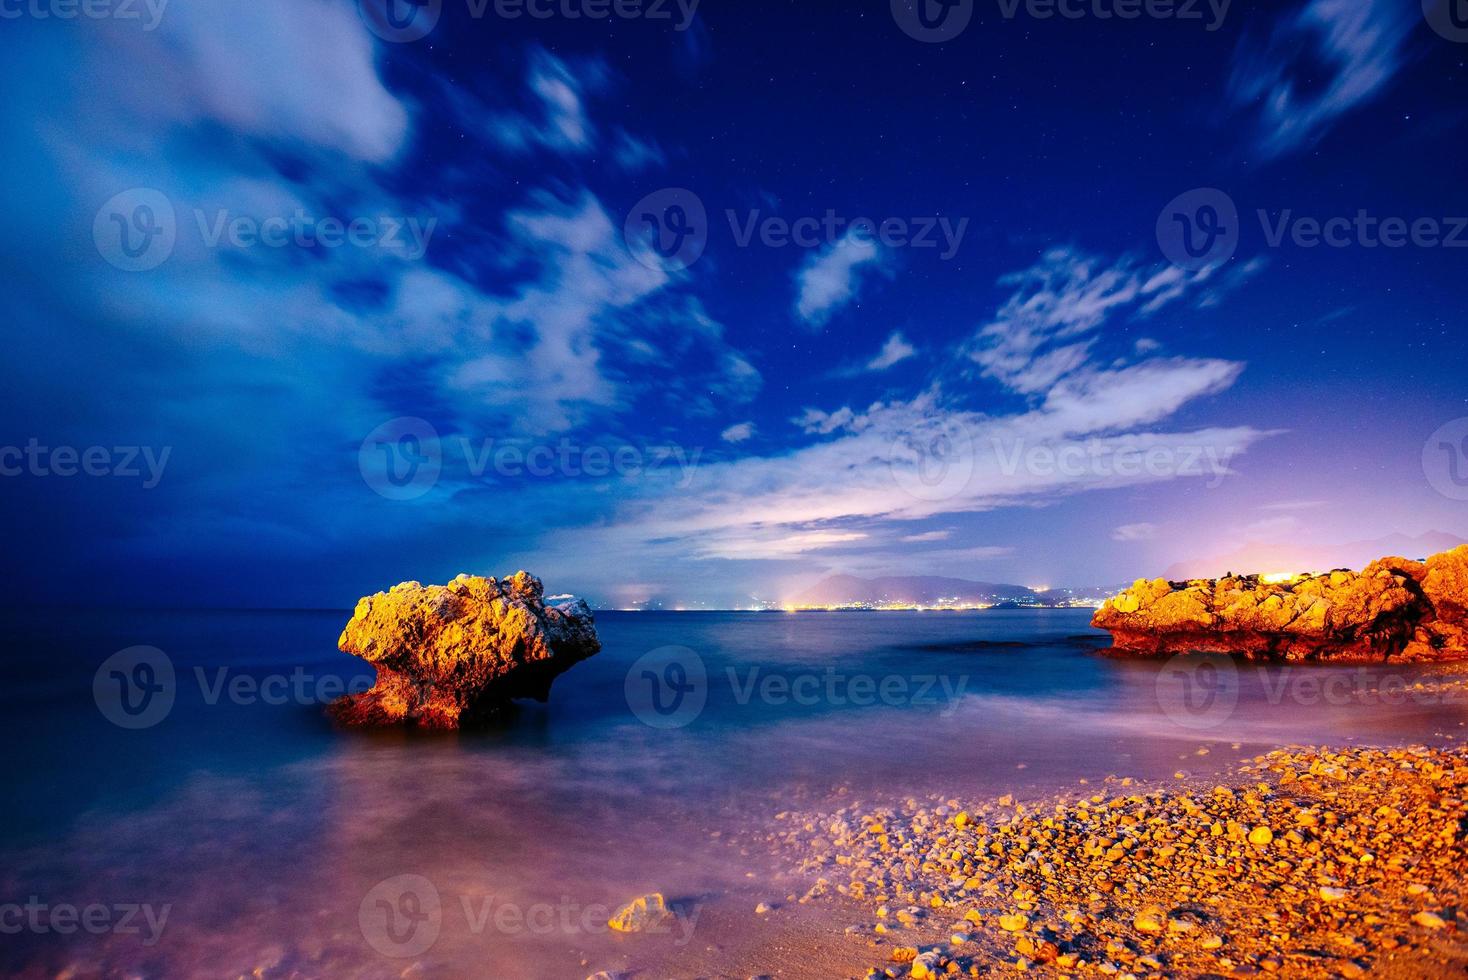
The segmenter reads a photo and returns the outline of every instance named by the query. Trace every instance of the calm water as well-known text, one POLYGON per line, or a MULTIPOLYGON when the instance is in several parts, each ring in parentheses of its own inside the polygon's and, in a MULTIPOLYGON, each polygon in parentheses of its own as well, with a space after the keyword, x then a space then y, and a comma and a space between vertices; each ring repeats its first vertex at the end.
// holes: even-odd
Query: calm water
POLYGON ((323 719, 320 700, 371 675, 334 647, 347 612, 59 612, 8 614, 3 710, 8 793, 0 863, 0 965, 7 973, 168 976, 303 975, 584 977, 598 970, 644 971, 641 977, 777 971, 782 941, 840 927, 812 908, 756 921, 752 905, 798 890, 756 838, 779 810, 911 796, 1036 795, 1115 775, 1170 779, 1178 769, 1205 776, 1272 745, 1443 740, 1461 734, 1465 711, 1460 694, 1431 687, 1452 680, 1444 670, 1236 667, 1211 661, 1137 662, 1106 657, 1082 610, 966 613, 802 614, 598 614, 604 651, 559 679, 550 705, 526 705, 492 732, 434 736, 335 732, 323 719), (94 697, 93 678, 109 655, 138 644, 161 649, 174 671, 171 706, 151 727, 129 730, 110 722, 94 697), (682 917, 663 934, 622 936, 605 931, 606 910, 651 890, 666 893, 682 917))

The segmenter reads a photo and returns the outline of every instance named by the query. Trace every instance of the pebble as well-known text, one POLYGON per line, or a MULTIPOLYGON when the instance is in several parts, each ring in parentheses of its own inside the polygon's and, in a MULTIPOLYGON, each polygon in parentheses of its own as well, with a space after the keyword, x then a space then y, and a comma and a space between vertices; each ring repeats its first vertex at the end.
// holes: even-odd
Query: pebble
POLYGON ((1029 925, 1029 918, 1018 913, 999 916, 998 923, 1001 929, 1011 932, 1019 932, 1027 929, 1029 925))
POLYGON ((1432 929, 1442 929, 1446 927, 1446 922, 1439 916, 1431 912, 1424 911, 1416 913, 1412 918, 1412 921, 1425 928, 1432 929))
POLYGON ((832 814, 795 815, 778 841, 801 849, 799 872, 830 877, 832 892, 876 909, 877 933, 895 917, 912 948, 934 954, 927 975, 1065 971, 1071 975, 1191 977, 1213 975, 1362 976, 1394 963, 1398 974, 1468 972, 1468 948, 1439 945, 1464 901, 1468 847, 1459 828, 1468 824, 1468 746, 1278 750, 1243 759, 1220 786, 1142 784, 1123 787, 1110 776, 1105 791, 1081 797, 1069 794, 1017 806, 1009 794, 997 800, 915 800, 879 808, 852 804, 832 814), (941 918, 921 911, 942 908, 941 918))
POLYGON ((1141 911, 1133 918, 1133 926, 1139 931, 1150 933, 1159 933, 1163 931, 1164 927, 1163 912, 1159 909, 1149 908, 1141 911))
POLYGON ((609 927, 615 931, 624 932, 638 932, 662 922, 672 914, 666 904, 664 897, 661 893, 653 893, 634 900, 621 908, 608 922, 609 927))

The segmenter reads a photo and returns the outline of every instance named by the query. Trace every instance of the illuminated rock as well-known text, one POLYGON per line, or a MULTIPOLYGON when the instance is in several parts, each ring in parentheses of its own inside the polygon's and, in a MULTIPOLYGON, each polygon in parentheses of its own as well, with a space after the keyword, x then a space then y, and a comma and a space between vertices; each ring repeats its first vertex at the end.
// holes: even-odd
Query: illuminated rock
POLYGON ((424 586, 417 582, 401 583, 390 591, 361 599, 339 640, 340 650, 362 657, 378 669, 373 689, 334 701, 329 712, 342 723, 357 726, 407 725, 435 729, 453 729, 492 717, 515 698, 546 700, 555 677, 600 649, 590 608, 581 600, 562 596, 546 605, 540 580, 522 571, 505 580, 461 575, 446 586, 424 586))
POLYGON ((623 907, 614 914, 608 922, 610 928, 619 932, 638 932, 657 927, 673 914, 667 905, 664 896, 660 893, 653 893, 636 899, 623 907))
POLYGON ((1091 619, 1094 626, 1111 631, 1115 650, 1150 655, 1195 651, 1233 654, 1262 659, 1374 662, 1429 661, 1468 658, 1468 549, 1466 545, 1419 562, 1393 557, 1376 560, 1359 573, 1341 570, 1317 575, 1255 575, 1183 582, 1138 580, 1130 589, 1106 601, 1091 619))

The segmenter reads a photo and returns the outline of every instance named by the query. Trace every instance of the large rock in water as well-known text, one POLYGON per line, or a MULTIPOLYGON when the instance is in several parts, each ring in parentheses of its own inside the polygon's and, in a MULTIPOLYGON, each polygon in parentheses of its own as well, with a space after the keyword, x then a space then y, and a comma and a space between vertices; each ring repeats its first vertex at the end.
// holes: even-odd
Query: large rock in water
POLYGON ((361 599, 339 639, 340 650, 362 657, 378 669, 375 687, 332 703, 330 713, 343 724, 375 726, 404 724, 435 729, 452 729, 488 719, 517 697, 545 701, 555 677, 600 650, 592 613, 583 600, 566 597, 546 605, 541 580, 522 571, 505 580, 461 575, 446 586, 424 586, 417 582, 400 583, 390 591, 361 599))
POLYGON ((1116 650, 1151 655, 1193 651, 1235 654, 1251 658, 1356 662, 1453 660, 1468 657, 1468 548, 1468 544, 1419 562, 1393 557, 1376 560, 1359 573, 1341 570, 1282 582, 1266 582, 1258 576, 1233 576, 1220 579, 1179 582, 1138 580, 1130 589, 1106 601, 1093 617, 1091 625, 1111 631, 1116 650))

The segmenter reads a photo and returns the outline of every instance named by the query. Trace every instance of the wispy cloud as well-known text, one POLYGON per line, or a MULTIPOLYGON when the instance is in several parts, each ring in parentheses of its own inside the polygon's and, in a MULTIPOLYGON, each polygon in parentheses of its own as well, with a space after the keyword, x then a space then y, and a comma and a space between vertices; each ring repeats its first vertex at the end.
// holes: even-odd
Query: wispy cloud
POLYGON ((808 407, 795 423, 819 441, 787 453, 704 465, 685 494, 631 502, 607 533, 630 548, 631 541, 676 538, 702 557, 781 558, 796 552, 783 540, 800 534, 800 553, 851 544, 843 532, 868 533, 886 523, 1045 502, 1070 494, 1193 477, 1223 478, 1231 459, 1268 434, 1244 425, 1168 432, 1156 427, 1187 403, 1229 388, 1244 367, 1241 363, 1207 358, 1155 357, 1126 362, 1127 344, 1092 359, 1090 351, 1107 349, 1101 329, 1109 320, 1131 315, 1153 294, 1144 271, 1062 249, 1048 254, 1034 267, 1001 280, 1015 289, 993 320, 950 357, 979 365, 1013 393, 1035 397, 1033 406, 1008 415, 974 412, 936 386, 905 400, 875 403, 863 409, 808 407), (1152 469, 1116 465, 1118 459, 1213 459, 1214 470, 1152 469), (1076 468, 1037 466, 1025 462, 1031 449, 1051 458, 1072 454, 1087 461, 1076 468), (1039 386, 1035 361, 1046 361, 1049 388, 1039 386), (944 471, 935 487, 923 469, 936 463, 944 471), (1049 355, 1073 347, 1062 367, 1049 355))
POLYGON ((721 432, 720 437, 723 441, 737 444, 748 440, 753 436, 755 429, 754 423, 744 422, 732 425, 726 428, 721 432))
POLYGON ((1296 516, 1289 515, 1278 517, 1268 518, 1236 528, 1236 540, 1247 542, 1277 543, 1280 538, 1290 539, 1302 529, 1302 523, 1296 516))
POLYGON ((952 536, 952 530, 942 529, 901 536, 900 541, 906 543, 922 543, 946 540, 952 536))
POLYGON ((887 260, 884 251, 870 236, 852 230, 843 238, 811 256, 796 275, 797 296, 795 309, 799 318, 814 328, 825 324, 833 314, 856 298, 863 274, 881 270, 887 260))
MULTIPOLYGON (((1171 414, 1184 401, 1231 385, 1243 366, 1229 362, 1150 359, 1122 367, 1098 368, 1095 362, 1100 326, 1117 317, 1147 317, 1173 302, 1206 292, 1211 268, 1192 273, 1166 264, 1142 268, 1128 260, 1105 261, 1072 248, 1053 248, 1032 267, 999 280, 1015 291, 967 346, 967 354, 986 376, 1024 395, 1045 395, 1045 403, 1056 412, 1067 412, 1067 406, 1085 406, 1102 392, 1109 392, 1113 409, 1129 401, 1136 409, 1123 424, 1133 424, 1171 414)), ((1138 347, 1135 354, 1144 355, 1156 348, 1138 347)))
POLYGON ((1419 4, 1389 0, 1310 0, 1280 18, 1267 38, 1248 38, 1237 51, 1228 85, 1228 97, 1235 108, 1255 113, 1257 121, 1255 148, 1266 157, 1278 157, 1313 144, 1343 116, 1381 94, 1404 64, 1404 42, 1420 15, 1419 4))
POLYGON ((1327 501, 1321 500, 1287 500, 1261 505, 1259 509, 1269 511, 1298 511, 1314 509, 1327 505, 1327 501))
POLYGON ((1138 522, 1117 527, 1112 533, 1112 539, 1119 542, 1130 542, 1150 540, 1156 537, 1158 527, 1155 523, 1143 522, 1138 522))
MULTIPOLYGON (((424 106, 391 93, 379 75, 369 34, 348 5, 310 0, 266 0, 246 5, 204 0, 166 16, 154 32, 99 29, 46 32, 24 63, 0 63, 0 82, 24 110, 6 119, 6 143, 22 147, 0 189, 0 205, 16 223, 4 236, 7 254, 18 227, 36 282, 32 295, 68 295, 68 329, 108 340, 37 369, 74 392, 74 412, 93 426, 113 419, 118 401, 129 400, 126 426, 177 446, 176 463, 150 504, 169 514, 165 527, 147 527, 145 550, 152 555, 190 552, 199 540, 231 539, 236 552, 319 554, 415 520, 440 527, 471 512, 447 504, 496 490, 453 451, 458 433, 540 439, 594 423, 601 438, 672 404, 686 416, 710 415, 754 397, 762 378, 679 277, 635 262, 623 245, 620 224, 582 178, 588 155, 612 131, 590 122, 582 95, 603 83, 598 73, 532 50, 518 103, 531 106, 530 135, 508 148, 484 127, 466 130, 479 158, 516 161, 507 152, 534 152, 549 171, 543 190, 516 191, 466 221, 452 198, 482 174, 438 170, 413 155, 424 106), (202 239, 195 215, 289 220, 298 210, 321 219, 387 215, 437 221, 435 246, 416 260, 383 248, 222 247, 202 239), (399 415, 423 415, 444 436, 444 474, 421 511, 406 505, 380 514, 356 470, 357 447, 378 424, 399 415), (121 271, 77 247, 77 229, 91 229, 100 203, 138 185, 161 191, 177 214, 177 245, 162 266, 142 274, 121 271), (233 495, 250 502, 225 515, 216 503, 233 495), (482 247, 436 247, 457 233, 482 247), (661 356, 677 370, 649 371, 661 356)), ((153 521, 117 506, 107 512, 131 536, 153 521)), ((584 494, 564 503, 571 522, 607 505, 584 494)), ((506 97, 492 111, 468 102, 455 109, 509 120, 517 111, 506 97)))
POLYGON ((912 357, 916 354, 916 348, 912 346, 900 332, 894 332, 886 340, 881 350, 866 366, 869 371, 883 371, 899 363, 912 357))
POLYGON ((579 77, 565 61, 541 49, 532 52, 526 82, 532 105, 525 113, 498 113, 491 116, 489 126, 491 132, 505 148, 522 152, 537 147, 559 152, 576 152, 590 150, 596 143, 596 130, 585 111, 584 94, 587 86, 600 86, 606 78, 606 70, 598 66, 588 68, 584 77, 579 77))

